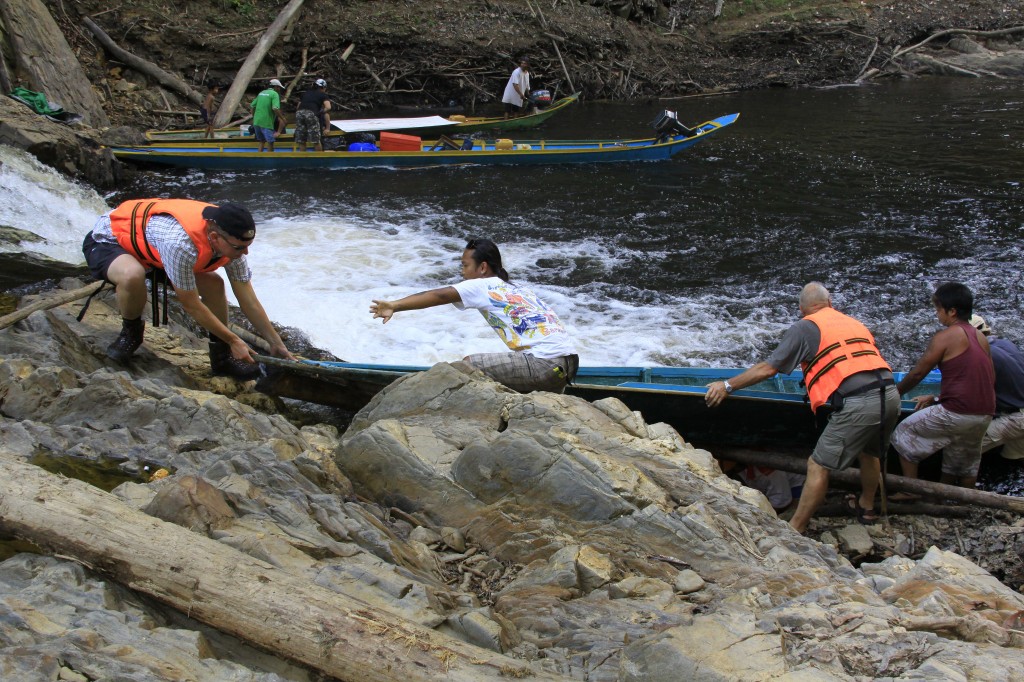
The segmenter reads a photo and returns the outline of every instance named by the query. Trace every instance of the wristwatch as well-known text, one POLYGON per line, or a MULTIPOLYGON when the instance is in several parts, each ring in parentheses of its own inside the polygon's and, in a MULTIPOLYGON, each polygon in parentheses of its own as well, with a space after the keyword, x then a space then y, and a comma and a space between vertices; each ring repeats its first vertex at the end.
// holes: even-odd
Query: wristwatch
POLYGON ((723 382, 724 388, 727 394, 731 394, 734 390, 732 385, 730 384, 728 380, 724 380, 723 382))

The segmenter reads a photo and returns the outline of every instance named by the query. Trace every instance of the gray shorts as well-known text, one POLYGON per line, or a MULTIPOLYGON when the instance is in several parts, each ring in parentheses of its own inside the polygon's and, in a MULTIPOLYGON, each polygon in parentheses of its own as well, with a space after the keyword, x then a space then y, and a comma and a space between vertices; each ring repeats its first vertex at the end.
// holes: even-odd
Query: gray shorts
POLYGON ((895 386, 887 386, 885 390, 885 419, 881 435, 879 429, 881 408, 878 388, 863 394, 846 398, 842 409, 830 416, 825 429, 819 438, 811 457, 818 464, 827 469, 837 471, 847 469, 863 452, 878 458, 882 453, 880 446, 887 449, 890 436, 899 416, 900 398, 895 386))
POLYGON ((981 458, 981 443, 991 419, 990 415, 965 415, 949 411, 941 403, 917 411, 900 423, 893 434, 892 443, 903 459, 912 462, 921 462, 939 450, 943 450, 942 473, 958 477, 976 476, 981 458))
POLYGON ((566 385, 566 358, 542 359, 525 352, 502 353, 475 354, 465 357, 466 361, 489 377, 502 384, 519 392, 544 391, 562 393, 566 385))
POLYGON ((998 415, 993 418, 987 429, 982 441, 982 453, 1001 445, 1003 446, 1002 457, 1008 459, 1024 459, 1024 409, 1012 413, 998 415))

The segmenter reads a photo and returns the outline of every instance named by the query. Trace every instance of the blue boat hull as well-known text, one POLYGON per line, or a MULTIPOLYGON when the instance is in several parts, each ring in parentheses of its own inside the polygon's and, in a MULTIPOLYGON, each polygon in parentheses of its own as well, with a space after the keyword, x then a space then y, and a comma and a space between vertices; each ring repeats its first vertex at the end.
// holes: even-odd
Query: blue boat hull
POLYGON ((269 170, 375 168, 419 168, 460 165, 534 165, 647 161, 665 160, 706 139, 738 119, 739 114, 730 114, 697 126, 691 136, 677 135, 666 139, 569 141, 523 140, 513 141, 521 148, 497 149, 494 141, 475 141, 474 149, 467 150, 432 149, 433 143, 425 143, 420 151, 376 152, 292 151, 290 146, 278 144, 274 152, 257 152, 246 146, 232 147, 229 139, 222 146, 198 148, 194 146, 166 144, 137 147, 110 147, 116 157, 125 161, 210 170, 269 170))
MULTIPOLYGON (((813 415, 806 400, 800 372, 775 377, 746 389, 737 390, 719 408, 709 409, 704 402, 705 384, 737 376, 743 369, 656 367, 581 367, 574 383, 566 392, 592 401, 608 397, 618 398, 631 409, 640 412, 648 423, 665 422, 673 426, 689 441, 699 445, 714 444, 802 447, 812 446, 824 425, 824 418, 813 415)), ((256 387, 273 394, 357 410, 388 384, 404 375, 425 370, 427 366, 323 362, 292 363, 267 358, 273 372, 256 387), (288 374, 302 375, 296 381, 289 380, 288 374)), ((941 376, 934 371, 910 394, 938 393, 941 376)), ((902 407, 905 416, 914 410, 914 401, 904 399, 902 407)), ((898 381, 905 373, 895 373, 898 381)))

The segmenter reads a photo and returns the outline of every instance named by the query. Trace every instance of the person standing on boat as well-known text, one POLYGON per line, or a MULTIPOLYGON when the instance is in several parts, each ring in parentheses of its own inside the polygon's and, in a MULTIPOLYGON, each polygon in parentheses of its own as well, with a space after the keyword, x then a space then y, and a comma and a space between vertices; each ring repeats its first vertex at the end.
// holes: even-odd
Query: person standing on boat
POLYGON ((380 317, 386 324, 396 312, 423 309, 450 303, 461 309, 476 308, 512 352, 473 354, 463 360, 499 383, 522 393, 538 390, 561 393, 575 376, 579 361, 572 341, 555 312, 530 287, 512 282, 502 264, 500 253, 493 241, 486 239, 471 239, 467 243, 461 259, 463 281, 455 285, 417 293, 395 301, 374 300, 369 309, 375 319, 380 317))
POLYGON ((205 138, 213 138, 213 109, 216 97, 220 91, 222 86, 219 82, 214 81, 209 84, 207 93, 203 104, 200 108, 200 116, 204 122, 205 126, 205 138))
POLYGON ((988 323, 981 316, 974 314, 969 321, 971 325, 987 337, 989 344, 995 375, 996 413, 989 425, 982 441, 982 453, 999 446, 1003 446, 1001 453, 1004 459, 1024 459, 1024 353, 1012 342, 994 335, 988 323))
POLYGON ((881 355, 870 332, 860 321, 834 310, 828 289, 818 282, 811 282, 802 289, 799 300, 801 319, 786 331, 778 347, 768 359, 725 381, 707 384, 706 403, 711 407, 719 406, 734 390, 748 387, 782 373, 792 372, 798 364, 802 367, 812 411, 829 411, 828 422, 808 460, 806 481, 791 523, 794 529, 802 533, 827 493, 830 471, 843 471, 859 459, 862 492, 848 501, 861 523, 874 523, 879 518, 873 507, 880 476, 880 458, 888 447, 889 438, 899 416, 900 400, 890 368, 881 355))
POLYGON ((326 92, 327 82, 323 79, 316 79, 315 88, 305 91, 301 97, 296 116, 294 140, 296 149, 308 149, 309 145, 314 145, 317 152, 323 152, 322 136, 327 133, 331 104, 326 92))
POLYGON ((260 92, 250 104, 250 108, 253 109, 253 125, 260 152, 264 151, 265 146, 269 151, 274 152, 274 143, 276 135, 284 131, 286 122, 281 110, 281 102, 278 90, 284 90, 284 85, 276 78, 270 81, 268 88, 260 92), (277 125, 277 132, 275 132, 275 121, 277 125))
POLYGON ((519 65, 512 73, 504 91, 502 101, 505 105, 505 119, 508 119, 513 112, 518 115, 524 113, 529 102, 530 82, 530 67, 528 59, 524 57, 520 59, 519 65))
MULTIPOLYGON (((916 411, 898 425, 893 434, 892 445, 899 454, 903 476, 917 479, 919 463, 943 449, 941 482, 971 488, 975 485, 981 458, 981 444, 996 408, 994 367, 988 341, 983 333, 969 323, 973 311, 973 294, 966 285, 956 282, 947 282, 938 287, 931 298, 937 318, 946 328, 937 332, 914 367, 897 385, 901 395, 913 388, 932 370, 938 366, 942 376, 939 395, 916 396, 916 411)), ((914 495, 896 495, 892 499, 913 499, 914 495)))
POLYGON ((147 301, 146 274, 153 270, 162 270, 174 288, 179 303, 196 322, 210 332, 210 357, 213 373, 245 380, 256 378, 261 373, 246 343, 228 327, 228 306, 223 280, 214 271, 224 267, 240 308, 277 357, 294 359, 271 323, 251 284, 252 274, 245 257, 256 233, 253 218, 246 208, 233 202, 216 205, 184 199, 143 199, 127 201, 98 219, 83 243, 83 252, 93 277, 114 284, 118 309, 122 316, 122 329, 119 336, 106 350, 108 357, 120 363, 127 362, 143 342, 144 328, 143 311, 147 301))

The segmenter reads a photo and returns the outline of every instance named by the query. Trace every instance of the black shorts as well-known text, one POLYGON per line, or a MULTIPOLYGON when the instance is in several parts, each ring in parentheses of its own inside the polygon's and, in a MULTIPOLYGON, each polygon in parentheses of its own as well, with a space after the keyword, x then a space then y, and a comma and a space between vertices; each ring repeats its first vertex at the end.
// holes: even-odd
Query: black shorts
POLYGON ((107 277, 107 272, 111 263, 121 255, 129 253, 117 243, 95 242, 90 231, 86 236, 83 243, 83 253, 90 271, 96 280, 110 281, 107 277))

